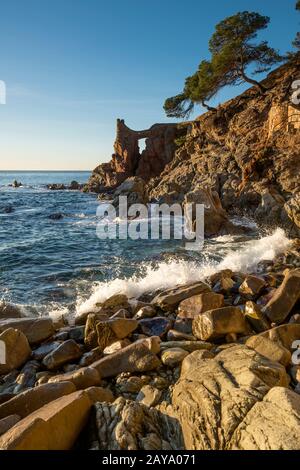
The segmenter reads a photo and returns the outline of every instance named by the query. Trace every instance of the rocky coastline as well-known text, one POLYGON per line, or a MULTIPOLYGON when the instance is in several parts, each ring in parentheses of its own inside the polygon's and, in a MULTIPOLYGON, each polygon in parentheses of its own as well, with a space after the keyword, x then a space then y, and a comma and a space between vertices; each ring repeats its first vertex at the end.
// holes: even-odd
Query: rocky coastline
POLYGON ((0 341, 6 345, 6 363, 0 365, 0 449, 16 450, 102 449, 109 450, 173 450, 299 449, 300 435, 300 356, 297 352, 300 338, 300 240, 294 240, 287 251, 273 260, 261 262, 254 273, 233 272, 227 269, 216 273, 203 281, 175 287, 166 291, 150 292, 138 298, 129 298, 121 293, 108 298, 89 312, 77 316, 73 324, 62 316, 54 320, 49 317, 25 317, 18 308, 3 302, 0 306, 0 341))

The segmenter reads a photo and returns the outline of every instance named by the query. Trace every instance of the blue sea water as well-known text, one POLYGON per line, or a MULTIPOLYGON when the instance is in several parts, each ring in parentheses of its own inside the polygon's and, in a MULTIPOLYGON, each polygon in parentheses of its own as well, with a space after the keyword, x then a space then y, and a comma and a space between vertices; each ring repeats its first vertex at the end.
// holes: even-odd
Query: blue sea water
POLYGON ((89 172, 0 172, 0 298, 8 301, 35 309, 37 313, 42 314, 65 310, 71 313, 93 309, 93 305, 117 292, 124 292, 130 296, 138 295, 144 292, 187 282, 193 282, 218 269, 247 270, 263 259, 272 259, 277 253, 286 248, 288 242, 283 232, 279 229, 272 235, 252 232, 249 236, 237 237, 228 236, 207 240, 201 253, 184 251, 182 240, 101 240, 97 237, 96 228, 99 222, 96 213, 99 202, 95 194, 86 194, 79 191, 51 191, 46 188, 46 184, 57 183, 68 185, 74 180, 84 184, 89 178, 89 172), (51 220, 50 215, 60 213, 64 216, 59 220, 51 220), (23 184, 19 189, 10 186, 15 179, 23 184), (11 212, 7 212, 7 207, 11 207, 11 212))

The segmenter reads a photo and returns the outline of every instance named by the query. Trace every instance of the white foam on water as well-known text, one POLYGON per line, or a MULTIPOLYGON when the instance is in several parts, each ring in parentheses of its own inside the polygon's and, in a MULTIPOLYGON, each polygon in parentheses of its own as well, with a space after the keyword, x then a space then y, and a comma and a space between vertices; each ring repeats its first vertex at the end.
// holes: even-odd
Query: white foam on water
POLYGON ((89 299, 83 302, 79 299, 77 306, 77 314, 81 314, 94 311, 97 303, 101 303, 111 296, 118 293, 126 294, 129 298, 138 296, 146 292, 150 292, 160 289, 167 289, 182 284, 186 284, 202 280, 206 277, 224 269, 229 269, 236 271, 248 272, 255 269, 256 265, 261 261, 274 259, 274 257, 287 249, 291 243, 282 229, 278 228, 271 235, 244 243, 241 249, 231 250, 224 258, 221 262, 206 261, 201 263, 195 261, 175 260, 160 263, 155 267, 150 266, 146 267, 144 277, 139 277, 135 276, 128 279, 116 279, 112 281, 98 283, 94 286, 92 295, 89 299))

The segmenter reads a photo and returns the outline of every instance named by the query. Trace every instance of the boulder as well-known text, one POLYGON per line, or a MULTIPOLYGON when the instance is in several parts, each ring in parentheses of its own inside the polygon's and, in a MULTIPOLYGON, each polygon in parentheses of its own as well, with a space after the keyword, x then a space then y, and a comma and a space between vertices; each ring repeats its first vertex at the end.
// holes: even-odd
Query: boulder
POLYGON ((75 386, 69 382, 63 382, 61 383, 40 385, 34 388, 24 391, 8 401, 0 405, 0 419, 12 414, 16 414, 22 418, 24 418, 43 406, 48 403, 58 398, 71 393, 75 391, 75 386))
POLYGON ((0 344, 4 344, 5 354, 4 364, 0 363, 0 375, 4 375, 15 369, 19 368, 21 366, 27 361, 31 354, 31 349, 28 342, 27 338, 21 331, 11 328, 9 328, 0 334, 0 344))
POLYGON ((84 367, 88 366, 94 362, 98 360, 102 357, 103 357, 103 353, 99 347, 96 348, 83 354, 79 362, 79 365, 84 367))
POLYGON ((134 318, 137 320, 139 320, 147 318, 153 318, 156 314, 156 310, 153 306, 149 305, 147 305, 142 307, 135 313, 134 318))
POLYGON ((103 354, 108 355, 108 354, 112 354, 118 351, 131 344, 131 341, 125 338, 126 339, 116 341, 109 346, 108 346, 104 349, 103 354))
POLYGON ((238 426, 232 436, 229 449, 234 450, 258 450, 262 451, 269 450, 300 450, 300 396, 290 390, 280 387, 274 387, 264 396, 263 400, 256 403, 254 405, 238 426))
POLYGON ((25 334, 30 344, 34 344, 39 343, 47 339, 54 334, 54 328, 53 323, 51 319, 47 317, 40 317, 38 318, 25 318, 19 319, 17 318, 0 320, 0 333, 9 328, 13 328, 18 330, 25 334))
POLYGON ((48 381, 48 383, 72 382, 75 386, 77 390, 85 389, 94 386, 100 386, 101 378, 98 372, 95 368, 89 367, 85 367, 73 371, 58 375, 52 376, 48 381))
POLYGON ((36 376, 37 372, 40 368, 40 364, 38 361, 32 360, 27 362, 26 362, 24 366, 21 370, 19 375, 17 376, 16 381, 16 385, 14 389, 14 393, 18 393, 26 389, 34 386, 36 381, 36 376))
POLYGON ((271 327, 269 322, 268 320, 262 312, 260 308, 257 304, 252 301, 246 301, 244 312, 246 320, 250 326, 254 329, 255 332, 262 332, 267 330, 271 327))
POLYGON ((211 351, 207 350, 195 350, 187 356, 184 359, 181 366, 181 377, 182 377, 186 374, 192 369, 197 367, 203 365, 203 360, 209 359, 213 359, 215 356, 211 351))
POLYGON ((96 344, 102 351, 108 346, 115 342, 119 339, 124 339, 134 331, 138 326, 137 320, 132 319, 120 318, 116 318, 105 321, 99 321, 96 316, 89 315, 85 331, 85 344, 90 347, 96 347, 96 344))
MULTIPOLYGON (((253 406, 261 401, 271 388, 277 386, 285 388, 288 384, 288 378, 284 366, 268 359, 243 345, 234 345, 217 354, 215 358, 196 360, 186 368, 185 364, 189 356, 184 359, 182 366, 182 371, 179 381, 175 384, 172 394, 172 402, 174 413, 179 421, 184 438, 185 448, 189 450, 220 450, 230 448, 231 440, 236 429, 243 421, 253 406)), ((193 355, 197 355, 196 351, 193 355)))
POLYGON ((195 317, 193 321, 193 333, 195 337, 204 341, 217 339, 225 336, 228 334, 246 334, 247 330, 247 327, 243 313, 238 307, 224 307, 217 309, 211 310, 195 317))
POLYGON ((265 280, 257 276, 249 275, 248 274, 241 285, 240 284, 239 290, 240 294, 241 294, 245 297, 249 297, 250 299, 258 295, 262 290, 264 288, 266 284, 265 280))
POLYGON ((156 336, 163 337, 172 327, 173 322, 167 318, 163 317, 154 317, 156 318, 151 318, 140 320, 139 323, 142 333, 148 336, 156 336))
POLYGON ((275 361, 280 363, 286 367, 290 364, 291 360, 291 354, 289 350, 282 346, 274 342, 269 339, 259 335, 255 335, 257 336, 252 336, 247 340, 245 344, 249 347, 255 350, 255 351, 271 360, 275 361))
POLYGON ((263 311, 271 321, 277 324, 283 323, 288 316, 292 310, 294 306, 300 297, 300 269, 296 269, 298 270, 289 271, 285 276, 284 280, 271 299, 263 309, 263 311))
POLYGON ((208 292, 191 297, 180 302, 178 309, 178 318, 193 318, 199 314, 203 313, 210 310, 223 307, 224 303, 224 297, 222 294, 218 294, 211 292, 208 292))
POLYGON ((46 356, 44 357, 43 361, 43 365, 47 367, 50 370, 60 369, 59 368, 68 362, 79 359, 82 355, 82 351, 81 349, 74 340, 68 340, 60 344, 56 349, 55 349, 46 356))
POLYGON ((21 309, 16 305, 6 302, 2 300, 1 302, 0 300, 0 319, 23 318, 24 316, 21 309))
POLYGON ((188 298, 202 293, 211 291, 210 287, 206 284, 202 282, 198 282, 193 284, 182 285, 177 287, 166 290, 159 294, 150 302, 154 305, 156 305, 165 311, 173 311, 179 304, 179 303, 188 298))
POLYGON ((16 415, 10 415, 6 417, 1 419, 0 420, 0 436, 7 432, 9 429, 13 427, 16 423, 20 421, 20 416, 16 415))
POLYGON ((170 348, 163 350, 161 356, 161 360, 163 364, 169 367, 175 367, 182 362, 187 355, 189 355, 189 352, 179 347, 175 348, 170 348))
POLYGON ((87 391, 76 391, 70 394, 57 399, 49 403, 23 419, 2 436, 0 438, 0 448, 4 450, 67 450, 71 449, 83 428, 86 424, 93 404, 92 398, 87 391))
POLYGON ((160 342, 160 347, 161 351, 172 348, 180 348, 186 350, 184 351, 192 352, 198 350, 210 350, 213 348, 213 344, 207 342, 201 341, 169 341, 165 342, 160 342))
POLYGON ((61 343, 57 341, 51 341, 53 342, 45 343, 43 344, 34 350, 32 352, 32 358, 39 361, 40 360, 41 360, 50 353, 58 347, 61 343))
POLYGON ((151 385, 146 385, 141 388, 141 389, 136 398, 136 401, 141 403, 149 407, 153 407, 157 405, 161 398, 162 394, 162 392, 156 388, 151 385))
POLYGON ((300 339, 300 324, 286 324, 278 326, 279 327, 272 328, 264 332, 258 335, 269 339, 285 347, 286 349, 291 350, 294 342, 300 339))
POLYGON ((91 366, 97 370, 102 378, 113 377, 123 372, 141 372, 153 370, 160 366, 160 362, 156 355, 150 350, 152 349, 157 352, 155 341, 150 342, 146 340, 140 340, 122 349, 111 355, 109 355, 93 363, 91 366))

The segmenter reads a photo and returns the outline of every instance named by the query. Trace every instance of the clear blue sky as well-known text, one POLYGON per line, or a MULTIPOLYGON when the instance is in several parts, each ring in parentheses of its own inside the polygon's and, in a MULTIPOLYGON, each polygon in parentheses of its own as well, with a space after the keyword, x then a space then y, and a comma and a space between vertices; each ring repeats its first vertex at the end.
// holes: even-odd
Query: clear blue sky
MULTIPOLYGON (((0 138, 1 146, 0 169, 91 169, 99 163, 110 159, 115 132, 115 121, 117 117, 123 118, 130 127, 138 129, 146 128, 156 122, 168 122, 162 111, 164 99, 181 91, 184 78, 194 71, 200 61, 208 56, 207 44, 217 22, 229 15, 244 10, 257 11, 271 17, 271 25, 262 35, 273 46, 284 52, 290 49, 300 21, 300 16, 295 10, 296 0, 150 0, 10 0, 1 2, 0 17, 0 35, 1 53, 0 80, 6 81, 8 92, 6 105, 0 105, 0 138)), ((223 101, 238 93, 238 88, 228 88, 219 93, 217 102, 223 101)))

